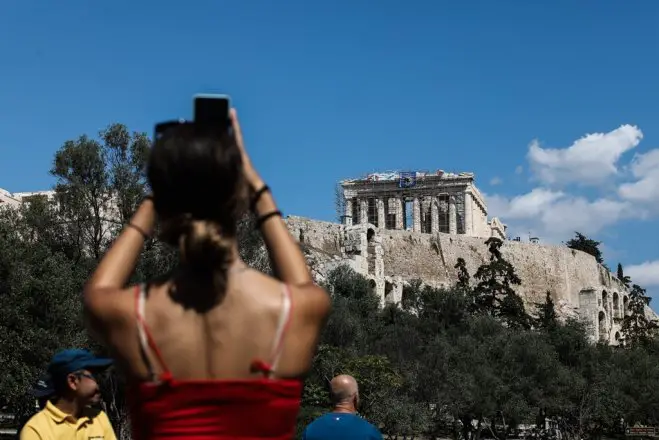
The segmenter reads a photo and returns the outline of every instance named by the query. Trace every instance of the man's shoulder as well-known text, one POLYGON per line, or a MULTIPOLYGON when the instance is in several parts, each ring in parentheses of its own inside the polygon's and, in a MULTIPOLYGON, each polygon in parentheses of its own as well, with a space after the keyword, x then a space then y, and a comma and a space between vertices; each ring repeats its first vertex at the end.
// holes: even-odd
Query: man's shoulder
POLYGON ((357 429, 361 432, 366 435, 371 439, 382 439, 382 435, 377 427, 366 419, 359 415, 355 414, 352 421, 351 421, 357 429))
POLYGON ((378 428, 373 424, 369 422, 367 422, 372 432, 372 438, 377 439, 381 439, 383 438, 382 434, 378 428))
POLYGON ((356 416, 356 418, 360 421, 356 423, 359 423, 366 428, 373 431, 379 435, 381 435, 379 429, 372 423, 365 419, 360 416, 356 416))
POLYGON ((308 424, 305 430, 307 430, 312 427, 323 423, 323 422, 327 417, 329 414, 330 413, 326 414, 323 414, 315 418, 310 422, 308 424))
POLYGON ((45 410, 40 410, 29 418, 21 428, 19 435, 19 439, 26 439, 41 438, 41 432, 48 420, 48 418, 44 411, 45 410))
POLYGON ((342 418, 344 422, 348 421, 347 425, 343 424, 344 427, 349 426, 360 431, 368 431, 373 432, 377 439, 382 437, 377 427, 367 420, 356 414, 346 413, 334 413, 330 412, 322 415, 313 420, 305 429, 305 433, 317 432, 317 430, 322 430, 328 425, 332 425, 335 418, 337 422, 342 418))
POLYGON ((48 419, 48 417, 45 410, 41 409, 30 417, 24 425, 23 427, 29 427, 33 428, 37 425, 41 424, 44 421, 48 419))

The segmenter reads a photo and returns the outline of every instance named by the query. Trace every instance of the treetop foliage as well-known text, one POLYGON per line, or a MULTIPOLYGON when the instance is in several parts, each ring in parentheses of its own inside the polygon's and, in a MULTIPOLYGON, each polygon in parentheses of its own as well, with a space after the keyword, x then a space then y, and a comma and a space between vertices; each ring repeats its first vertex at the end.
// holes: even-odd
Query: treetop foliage
POLYGON ((575 232, 575 237, 571 239, 566 242, 567 247, 587 253, 593 256, 599 264, 603 264, 604 262, 602 253, 598 246, 602 243, 601 242, 590 239, 584 235, 579 232, 575 232))

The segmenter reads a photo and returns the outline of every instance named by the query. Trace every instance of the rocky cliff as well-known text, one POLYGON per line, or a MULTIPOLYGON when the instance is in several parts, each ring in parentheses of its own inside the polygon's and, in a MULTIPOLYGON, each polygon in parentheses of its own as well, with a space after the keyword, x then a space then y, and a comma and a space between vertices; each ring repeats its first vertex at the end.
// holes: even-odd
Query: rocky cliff
MULTIPOLYGON (((287 223, 291 232, 305 247, 316 277, 322 279, 327 271, 339 264, 347 264, 371 280, 373 289, 384 301, 399 302, 404 283, 414 279, 420 279, 432 286, 449 286, 457 281, 455 265, 459 257, 464 259, 471 274, 490 257, 484 239, 439 233, 427 234, 396 230, 381 230, 370 224, 351 226, 296 217, 287 217, 287 223)), ((628 292, 624 285, 590 255, 563 246, 505 241, 502 247, 502 255, 513 264, 523 284, 515 289, 528 306, 544 301, 546 291, 550 292, 562 316, 579 314, 593 324, 593 337, 615 343, 619 335, 620 320, 626 311, 628 292)))

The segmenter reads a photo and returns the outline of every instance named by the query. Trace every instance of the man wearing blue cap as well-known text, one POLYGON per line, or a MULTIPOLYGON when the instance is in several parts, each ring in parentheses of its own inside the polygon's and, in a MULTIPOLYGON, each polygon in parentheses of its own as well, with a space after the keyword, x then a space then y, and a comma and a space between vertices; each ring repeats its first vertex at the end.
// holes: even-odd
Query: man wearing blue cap
MULTIPOLYGON (((94 375, 108 368, 112 363, 112 359, 98 358, 86 350, 78 349, 68 349, 59 352, 54 355, 48 367, 48 372, 52 386, 52 398, 46 402, 43 409, 29 419, 21 431, 20 440, 42 440, 68 438, 93 438, 97 440, 117 440, 107 416, 104 412, 89 406, 100 401, 100 390, 94 375)), ((48 383, 44 383, 42 388, 48 389, 48 383)))

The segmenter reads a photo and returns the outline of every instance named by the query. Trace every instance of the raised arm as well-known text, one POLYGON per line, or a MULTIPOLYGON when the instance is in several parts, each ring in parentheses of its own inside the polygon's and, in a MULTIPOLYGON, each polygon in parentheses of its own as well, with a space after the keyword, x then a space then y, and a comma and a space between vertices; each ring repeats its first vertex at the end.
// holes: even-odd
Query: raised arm
POLYGON ((109 328, 126 314, 132 303, 120 300, 119 296, 125 287, 135 267, 146 238, 151 235, 154 226, 155 214, 152 200, 148 197, 140 205, 130 221, 101 260, 99 264, 85 286, 84 295, 85 317, 90 330, 97 337, 105 341, 109 328))
POLYGON ((271 261, 273 268, 279 279, 288 284, 300 286, 305 285, 310 285, 314 282, 306 263, 306 260, 297 243, 290 233, 281 215, 270 215, 279 211, 270 190, 264 191, 265 184, 253 167, 245 149, 242 133, 236 112, 232 108, 231 115, 236 141, 242 154, 243 166, 248 183, 256 195, 257 199, 254 209, 271 261))
POLYGON ((155 218, 155 213, 152 199, 147 197, 138 208, 134 215, 102 259, 87 284, 85 294, 93 294, 97 291, 108 289, 119 289, 124 287, 135 268, 137 261, 145 241, 152 234, 155 218))

